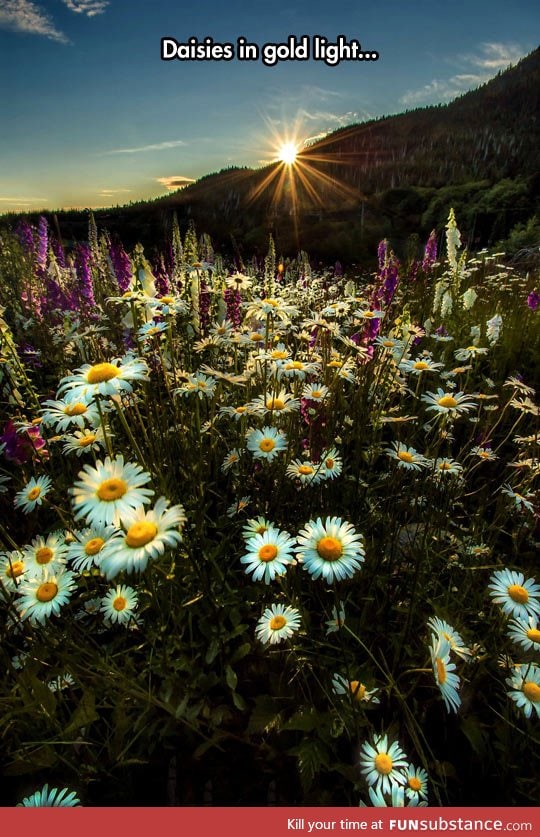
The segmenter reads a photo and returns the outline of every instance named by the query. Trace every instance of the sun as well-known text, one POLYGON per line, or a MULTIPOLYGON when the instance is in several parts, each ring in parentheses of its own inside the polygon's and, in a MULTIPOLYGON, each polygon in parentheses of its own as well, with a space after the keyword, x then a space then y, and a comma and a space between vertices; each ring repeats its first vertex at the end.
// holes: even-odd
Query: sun
POLYGON ((298 152, 297 146, 292 142, 287 142, 280 146, 278 153, 278 160, 283 163, 287 165, 293 165, 296 160, 298 152))

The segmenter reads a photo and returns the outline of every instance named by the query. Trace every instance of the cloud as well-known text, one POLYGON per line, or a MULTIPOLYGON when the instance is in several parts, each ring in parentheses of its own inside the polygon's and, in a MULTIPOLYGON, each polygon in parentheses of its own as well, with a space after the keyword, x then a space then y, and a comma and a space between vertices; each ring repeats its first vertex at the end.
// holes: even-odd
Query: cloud
POLYGON ((0 202, 15 203, 19 204, 42 203, 47 201, 47 198, 39 197, 0 197, 0 202))
POLYGON ((67 8, 76 13, 82 13, 89 17, 92 17, 99 14, 102 14, 106 8, 110 5, 110 0, 62 0, 67 7, 67 8))
POLYGON ((187 145, 183 140, 175 140, 173 141, 166 141, 159 143, 151 144, 144 146, 127 148, 115 149, 106 152, 104 153, 110 155, 115 154, 129 154, 142 153, 150 151, 157 151, 169 149, 187 145))
POLYGON ((0 9, 0 28, 8 29, 13 31, 30 34, 40 35, 61 43, 69 43, 68 39, 62 32, 57 29, 49 16, 34 3, 29 0, 3 0, 0 9))
POLYGON ((123 193, 129 193, 133 190, 124 188, 116 189, 110 189, 106 188, 98 191, 98 194, 105 195, 111 195, 123 193))
POLYGON ((179 175, 174 175, 172 176, 166 176, 158 178, 157 177, 157 181, 171 191, 183 188, 196 181, 190 178, 179 175))
POLYGON ((489 81, 497 71, 506 69, 510 64, 516 63, 528 53, 529 49, 514 43, 507 44, 492 42, 485 42, 480 45, 478 54, 458 55, 453 61, 465 71, 457 74, 447 79, 436 79, 416 90, 408 91, 400 99, 401 104, 407 106, 415 106, 449 101, 489 81))

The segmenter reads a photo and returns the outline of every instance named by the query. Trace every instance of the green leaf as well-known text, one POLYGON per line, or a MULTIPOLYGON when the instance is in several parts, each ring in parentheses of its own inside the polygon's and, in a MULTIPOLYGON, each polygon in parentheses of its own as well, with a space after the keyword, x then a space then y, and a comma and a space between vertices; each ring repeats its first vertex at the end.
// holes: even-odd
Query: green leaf
POLYGON ((47 745, 44 745, 33 750, 25 752, 24 758, 18 758, 7 764, 2 771, 3 775, 10 776, 16 776, 28 774, 41 769, 54 767, 58 760, 56 754, 53 748, 47 745))
POLYGON ((205 663, 210 664, 214 661, 218 654, 220 649, 218 640, 215 637, 210 643, 205 656, 205 663))
POLYGON ((236 674, 230 665, 225 666, 225 672, 226 680, 228 687, 234 692, 238 684, 238 678, 236 674))
POLYGON ((92 690, 85 691, 77 708, 73 713, 67 726, 64 731, 64 735, 69 735, 78 731, 80 728, 88 726, 93 722, 100 718, 95 708, 95 696, 92 690))
POLYGON ((263 732, 267 732, 275 728, 279 728, 280 722, 280 712, 279 705, 275 699, 267 695, 261 695, 256 698, 254 707, 251 713, 247 729, 248 734, 263 732))

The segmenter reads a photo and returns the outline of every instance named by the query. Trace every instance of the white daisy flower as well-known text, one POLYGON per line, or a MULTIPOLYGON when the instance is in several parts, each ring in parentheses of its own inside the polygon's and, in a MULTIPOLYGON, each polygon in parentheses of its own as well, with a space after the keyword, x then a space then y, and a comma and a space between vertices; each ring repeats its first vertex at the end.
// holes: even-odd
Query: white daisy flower
POLYGON ((482 355, 488 354, 488 348, 484 348, 473 345, 471 345, 465 348, 456 350, 455 349, 454 354, 455 358, 461 362, 470 360, 482 355))
POLYGON ((300 407, 300 401, 284 389, 281 389, 278 394, 267 393, 253 400, 249 405, 250 411, 254 413, 264 414, 269 413, 276 416, 297 411, 300 407))
POLYGON ((540 719, 540 667, 534 663, 522 664, 513 672, 512 677, 506 680, 507 685, 511 687, 508 694, 518 707, 522 709, 525 717, 530 718, 533 713, 540 719))
POLYGON ((519 619, 526 619, 530 616, 540 616, 540 585, 536 584, 534 578, 525 580, 523 573, 506 569, 494 572, 488 586, 494 602, 501 605, 503 611, 507 616, 519 619))
POLYGON ((519 618, 511 621, 508 626, 507 634, 512 641, 526 650, 531 650, 540 651, 540 629, 538 623, 538 617, 529 615, 528 619, 519 618))
POLYGON ((465 644, 460 634, 446 621, 438 617, 431 617, 428 621, 428 626, 437 638, 448 641, 451 650, 461 658, 467 661, 471 659, 471 651, 465 644))
POLYGON ((335 672, 332 681, 333 689, 336 694, 347 695, 354 701, 376 704, 380 702, 378 697, 376 697, 377 689, 368 690, 366 686, 358 680, 354 680, 350 681, 340 674, 335 672))
POLYGON ((53 787, 49 792, 48 784, 45 784, 42 789, 37 791, 28 797, 26 797, 19 803, 17 803, 17 807, 76 807, 80 806, 80 802, 75 793, 77 792, 71 791, 67 788, 60 790, 53 787))
POLYGON ((321 459, 319 464, 317 467, 321 479, 326 480, 331 480, 341 475, 343 466, 343 462, 339 453, 335 447, 333 447, 321 453, 321 459))
POLYGON ((216 379, 200 373, 190 374, 186 383, 174 390, 174 394, 183 396, 193 394, 197 395, 200 399, 213 397, 216 389, 217 383, 216 379))
POLYGON ((421 396, 421 400, 428 405, 426 409, 429 411, 434 411, 441 415, 448 415, 452 418, 458 417, 460 413, 468 412, 476 406, 471 397, 462 392, 452 393, 446 392, 439 387, 436 393, 428 392, 421 396))
POLYGON ((357 532, 351 524, 337 517, 327 517, 324 522, 319 518, 315 521, 309 521, 298 536, 297 558, 315 580, 322 576, 329 584, 334 580, 341 580, 353 576, 356 571, 360 569, 365 557, 363 545, 363 536, 357 532))
POLYGON ((90 525, 118 525, 125 515, 141 505, 148 503, 154 491, 144 487, 150 480, 150 475, 142 470, 141 466, 131 463, 124 464, 123 456, 119 455, 115 460, 107 456, 104 462, 97 462, 95 468, 87 464, 79 474, 79 479, 70 491, 75 512, 76 519, 85 518, 90 525))
POLYGON ((320 364, 315 362, 311 362, 289 359, 285 361, 278 362, 277 367, 277 373, 278 379, 285 377, 304 381, 308 375, 314 375, 320 373, 320 364))
POLYGON ((0 553, 0 590, 2 586, 9 592, 13 592, 18 589, 23 579, 26 568, 22 553, 18 551, 12 551, 10 552, 0 553))
POLYGON ((306 460, 294 460, 286 467, 286 475, 297 481, 302 485, 314 485, 320 482, 322 478, 319 467, 313 463, 306 460))
POLYGON ((455 460, 449 457, 441 457, 436 459, 434 466, 434 476, 439 477, 454 476, 460 473, 464 468, 455 460))
POLYGON ((138 596, 136 592, 132 587, 125 585, 117 585, 116 588, 111 588, 101 601, 101 605, 100 609, 103 613, 106 622, 122 624, 127 624, 132 618, 138 603, 138 596))
POLYGON ((461 700, 458 693, 460 682, 460 678, 454 672, 456 668, 455 664, 450 662, 450 644, 447 640, 436 635, 432 636, 432 644, 430 650, 435 680, 443 698, 447 711, 452 712, 456 712, 461 704, 461 700))
POLYGON ((471 449, 470 454, 476 456, 481 460, 492 461, 498 459, 498 456, 488 447, 479 445, 481 446, 476 446, 471 449))
POLYGON ((302 398, 308 400, 316 402, 323 402, 330 391, 328 387, 319 383, 314 383, 312 384, 305 385, 302 391, 302 398))
POLYGON ((240 451, 236 448, 234 448, 228 452, 223 461, 221 467, 221 472, 226 473, 240 463, 241 454, 240 451))
POLYGON ((81 431, 77 431, 71 436, 65 436, 63 444, 63 452, 67 454, 75 453, 78 457, 89 451, 102 451, 105 445, 104 433, 102 427, 94 429, 85 429, 81 431))
POLYGON ((50 574, 62 570, 65 566, 68 547, 65 542, 65 534, 62 532, 55 532, 45 536, 39 536, 32 541, 30 545, 27 545, 22 548, 22 559, 25 565, 26 577, 41 577, 45 570, 50 574))
POLYGON ((263 615, 258 621, 256 631, 256 635, 259 640, 266 644, 277 644, 293 635, 300 628, 300 614, 298 610, 294 608, 280 604, 274 604, 265 610, 263 615))
POLYGON ((273 527, 273 524, 263 516, 258 516, 260 517, 250 519, 246 522, 243 528, 243 536, 246 541, 257 535, 261 535, 269 529, 273 527))
POLYGON ((116 358, 109 362, 102 362, 95 364, 86 364, 76 370, 74 374, 64 377, 60 382, 58 394, 66 392, 71 400, 90 400, 98 396, 107 397, 121 393, 128 393, 132 391, 131 381, 148 380, 148 368, 145 361, 128 353, 121 359, 116 358))
POLYGON ((43 624, 51 615, 58 615, 63 605, 67 603, 76 587, 75 576, 71 571, 60 570, 53 574, 45 574, 40 578, 33 578, 26 580, 20 585, 19 591, 20 599, 15 603, 22 619, 29 619, 31 625, 43 624))
POLYGON ((335 605, 332 610, 332 619, 326 621, 326 635, 336 632, 345 624, 346 615, 343 602, 339 602, 339 610, 335 605))
POLYGON ((422 455, 418 453, 415 449, 397 441, 392 443, 390 447, 385 449, 385 453, 391 458, 398 461, 398 467, 410 470, 414 470, 418 471, 429 466, 429 460, 422 455))
POLYGON ((181 531, 186 520, 185 512, 181 505, 175 505, 168 509, 169 501, 161 496, 157 501, 153 509, 146 510, 141 506, 126 513, 121 520, 126 532, 119 532, 106 542, 101 553, 100 570, 109 580, 123 571, 130 572, 144 572, 149 561, 162 555, 167 547, 171 548, 177 546, 182 540, 181 531))
POLYGON ((61 433, 75 425, 82 431, 86 423, 93 427, 97 426, 100 421, 99 411, 96 405, 92 403, 87 403, 85 399, 75 399, 70 396, 60 400, 48 400, 42 403, 48 408, 42 411, 42 420, 44 425, 53 425, 56 431, 61 433))
POLYGON ((425 769, 415 767, 411 764, 406 766, 405 771, 407 782, 405 789, 406 796, 410 799, 419 799, 428 800, 428 774, 425 769))
POLYGON ((14 506, 21 509, 25 514, 32 512, 39 505, 41 505, 52 485, 51 478, 42 476, 37 479, 33 477, 29 480, 25 487, 16 494, 14 500, 14 506))
POLYGON ((114 526, 94 526, 74 533, 77 539, 68 545, 66 556, 67 560, 70 561, 73 569, 81 573, 90 570, 93 566, 98 566, 101 559, 101 553, 103 548, 106 543, 117 531, 114 526))
POLYGON ((534 507, 533 502, 535 498, 534 494, 524 495, 514 490, 511 485, 505 483, 501 489, 501 493, 511 498, 514 502, 516 508, 520 510, 525 509, 530 512, 534 513, 534 507))
POLYGON ((254 581, 264 580, 267 585, 277 576, 283 576, 286 572, 288 565, 296 563, 293 553, 295 544, 295 540, 288 533, 270 526, 267 530, 248 539, 246 543, 246 553, 239 561, 246 566, 244 570, 247 574, 251 573, 254 581))
POLYGON ((361 770, 369 785, 384 793, 390 793, 393 786, 406 784, 406 778, 402 771, 407 766, 407 757, 397 742, 393 742, 389 747, 387 735, 374 736, 373 743, 366 742, 362 745, 359 762, 361 770))
POLYGON ((441 363, 434 362, 430 356, 421 356, 415 359, 402 360, 399 365, 399 369, 405 372, 418 376, 424 373, 431 372, 437 372, 445 366, 441 363))
POLYGON ((263 459, 270 461, 276 457, 279 453, 285 451, 287 447, 287 440, 284 432, 273 427, 266 426, 259 430, 251 430, 246 433, 247 449, 252 453, 254 458, 263 459))

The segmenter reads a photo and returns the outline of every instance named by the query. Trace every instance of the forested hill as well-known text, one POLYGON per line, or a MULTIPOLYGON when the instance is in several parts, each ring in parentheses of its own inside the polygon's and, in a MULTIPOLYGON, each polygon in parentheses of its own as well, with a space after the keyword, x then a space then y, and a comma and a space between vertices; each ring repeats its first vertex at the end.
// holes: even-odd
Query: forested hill
MULTIPOLYGON (((295 176, 292 189, 290 173, 283 177, 284 189, 275 190, 283 164, 276 163, 259 170, 232 168, 204 177, 188 187, 155 200, 95 213, 98 223, 128 238, 153 238, 165 229, 174 209, 182 227, 192 218, 200 230, 209 233, 219 246, 234 238, 240 247, 264 248, 269 230, 281 237, 283 250, 299 245, 323 257, 358 258, 382 234, 404 240, 413 230, 423 235, 443 223, 450 204, 454 206, 470 243, 484 245, 506 237, 517 223, 524 223, 540 211, 540 47, 517 64, 476 89, 445 105, 421 108, 340 129, 304 149, 292 170, 305 174, 303 178, 295 176), (266 178, 271 181, 265 189, 260 188, 266 178)), ((76 236, 79 219, 75 213, 58 213, 59 220, 76 236)))

